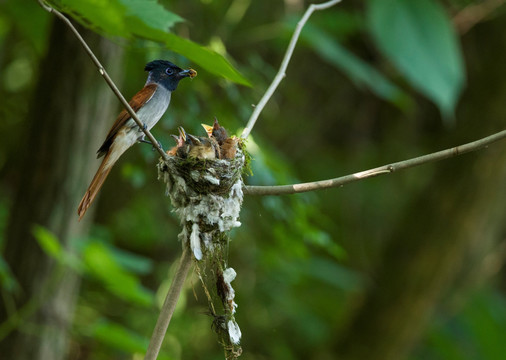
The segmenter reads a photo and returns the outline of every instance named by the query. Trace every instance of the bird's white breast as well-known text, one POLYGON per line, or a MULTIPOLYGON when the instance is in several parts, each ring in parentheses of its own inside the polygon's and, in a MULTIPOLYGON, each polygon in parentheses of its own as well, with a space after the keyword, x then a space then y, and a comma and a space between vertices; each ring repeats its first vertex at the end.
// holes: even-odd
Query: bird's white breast
POLYGON ((158 122, 163 115, 167 109, 170 103, 171 96, 171 92, 160 85, 158 85, 156 90, 152 96, 137 113, 139 120, 146 125, 149 130, 158 122))
MULTIPOLYGON (((140 121, 150 129, 159 121, 169 106, 171 97, 171 92, 159 84, 152 96, 136 113, 140 121)), ((145 134, 139 128, 133 119, 130 118, 126 123, 126 126, 122 127, 116 135, 112 144, 109 157, 106 166, 112 166, 125 151, 133 145, 140 139, 143 139, 145 134)))

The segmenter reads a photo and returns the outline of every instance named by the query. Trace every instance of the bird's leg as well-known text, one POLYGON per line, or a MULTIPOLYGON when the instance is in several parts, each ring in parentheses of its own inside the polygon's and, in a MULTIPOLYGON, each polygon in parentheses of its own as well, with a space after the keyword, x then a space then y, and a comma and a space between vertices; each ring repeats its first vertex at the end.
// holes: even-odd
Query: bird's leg
MULTIPOLYGON (((153 145, 151 141, 143 139, 145 138, 143 137, 139 139, 138 138, 138 142, 153 145)), ((162 150, 163 152, 163 148, 162 145, 160 141, 157 141, 158 145, 162 150)), ((155 146, 153 146, 152 150, 155 151, 155 146)))

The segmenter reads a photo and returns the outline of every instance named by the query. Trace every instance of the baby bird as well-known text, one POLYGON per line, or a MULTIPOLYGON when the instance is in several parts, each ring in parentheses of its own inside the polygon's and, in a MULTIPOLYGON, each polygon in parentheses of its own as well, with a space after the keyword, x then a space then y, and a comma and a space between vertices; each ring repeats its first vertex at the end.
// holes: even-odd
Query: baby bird
POLYGON ((210 139, 215 139, 218 144, 220 148, 220 159, 233 159, 236 154, 236 150, 239 139, 235 136, 229 137, 227 132, 225 128, 219 125, 217 118, 215 117, 213 127, 205 124, 201 124, 204 128, 210 139))

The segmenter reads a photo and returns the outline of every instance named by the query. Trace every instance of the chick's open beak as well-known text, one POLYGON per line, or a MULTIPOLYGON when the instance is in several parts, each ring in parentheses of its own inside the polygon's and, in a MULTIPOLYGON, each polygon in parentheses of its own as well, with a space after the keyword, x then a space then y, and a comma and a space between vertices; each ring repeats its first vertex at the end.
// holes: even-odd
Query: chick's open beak
POLYGON ((201 124, 204 128, 209 138, 210 136, 211 138, 213 131, 213 127, 205 124, 201 124))
POLYGON ((178 127, 179 135, 183 140, 185 143, 186 139, 186 133, 183 127, 181 126, 178 127))

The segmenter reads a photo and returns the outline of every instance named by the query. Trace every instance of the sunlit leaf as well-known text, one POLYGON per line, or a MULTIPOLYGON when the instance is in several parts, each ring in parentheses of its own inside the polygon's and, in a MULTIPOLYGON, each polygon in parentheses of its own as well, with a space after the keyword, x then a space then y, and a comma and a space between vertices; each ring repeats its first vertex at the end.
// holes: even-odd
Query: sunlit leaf
POLYGON ((138 278, 125 270, 122 267, 116 259, 109 248, 102 244, 97 242, 91 242, 84 250, 83 257, 89 273, 91 274, 104 285, 107 290, 126 301, 130 301, 143 306, 152 306, 154 299, 154 294, 142 286, 138 278))
POLYGON ((85 26, 95 31, 105 33, 111 36, 121 36, 128 37, 129 33, 125 20, 125 14, 126 10, 124 6, 117 1, 101 0, 86 1, 72 0, 59 0, 50 2, 56 8, 68 14, 85 26))
POLYGON ((248 80, 237 71, 225 57, 207 48, 168 32, 169 28, 178 22, 182 21, 181 17, 171 12, 153 0, 59 0, 52 3, 60 9, 69 14, 83 25, 109 36, 118 36, 128 39, 141 38, 164 44, 169 50, 179 53, 209 72, 237 83, 250 86, 248 80))
POLYGON ((435 0, 370 0, 368 10, 368 19, 371 33, 378 47, 395 65, 404 75, 413 86, 437 104, 446 121, 452 119, 456 104, 465 82, 463 61, 457 38, 450 21, 441 6, 435 0))
POLYGON ((70 250, 64 248, 57 237, 51 232, 45 228, 37 225, 32 228, 32 233, 44 252, 49 256, 56 260, 61 264, 70 267, 74 271, 80 273, 82 270, 82 263, 79 257, 74 251, 75 250, 71 244, 72 249, 70 250))
POLYGON ((45 228, 40 226, 33 226, 32 232, 34 236, 45 253, 57 260, 63 260, 63 250, 61 245, 57 237, 51 232, 45 228))
POLYGON ((184 20, 176 14, 169 11, 155 0, 119 0, 125 6, 126 10, 125 14, 127 19, 133 21, 139 20, 153 28, 163 30, 167 30, 176 23, 184 20))

